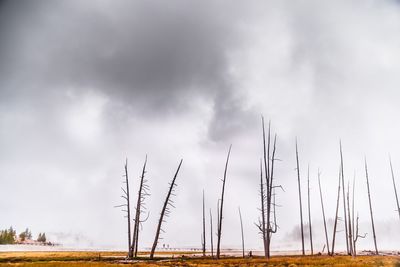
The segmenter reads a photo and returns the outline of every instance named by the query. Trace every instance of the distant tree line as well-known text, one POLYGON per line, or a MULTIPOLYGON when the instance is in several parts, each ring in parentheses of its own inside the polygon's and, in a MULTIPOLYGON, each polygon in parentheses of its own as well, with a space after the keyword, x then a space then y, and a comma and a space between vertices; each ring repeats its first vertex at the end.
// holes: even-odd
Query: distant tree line
MULTIPOLYGON (((16 230, 13 229, 13 227, 8 228, 10 229, 0 230, 0 244, 15 244, 19 242, 23 242, 27 240, 33 240, 32 238, 32 234, 29 228, 26 228, 26 230, 20 233, 17 239, 17 234, 16 230)), ((36 240, 38 242, 46 243, 47 239, 45 233, 39 233, 39 234, 36 240)))

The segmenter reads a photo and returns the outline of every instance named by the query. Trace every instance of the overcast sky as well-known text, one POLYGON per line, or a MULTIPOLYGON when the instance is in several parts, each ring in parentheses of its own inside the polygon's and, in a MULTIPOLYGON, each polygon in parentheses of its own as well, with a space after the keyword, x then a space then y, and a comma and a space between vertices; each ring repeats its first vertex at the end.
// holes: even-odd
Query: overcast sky
MULTIPOLYGON (((121 203, 120 194, 124 160, 128 157, 132 191, 136 194, 138 180, 145 155, 148 155, 148 177, 151 195, 146 202, 151 214, 141 233, 141 246, 149 247, 152 243, 159 213, 171 179, 181 158, 183 163, 178 179, 176 206, 164 227, 163 243, 178 247, 200 245, 201 230, 201 195, 205 189, 207 209, 211 208, 216 219, 216 203, 220 194, 224 163, 229 145, 233 145, 227 181, 222 247, 240 247, 238 205, 242 209, 247 247, 258 250, 263 245, 255 225, 259 215, 259 160, 262 155, 260 114, 272 122, 272 130, 278 134, 276 181, 286 190, 277 194, 279 231, 272 238, 272 249, 302 249, 297 233, 299 221, 295 151, 295 137, 298 138, 303 194, 306 190, 307 165, 310 164, 312 211, 316 251, 320 251, 323 245, 322 218, 317 187, 317 169, 320 168, 328 218, 333 218, 339 163, 339 139, 343 143, 345 180, 351 180, 356 173, 356 207, 360 215, 360 232, 369 234, 360 243, 360 248, 373 249, 363 165, 365 155, 368 161, 379 248, 399 248, 400 227, 391 180, 388 153, 392 155, 395 172, 400 178, 400 128, 398 124, 400 112, 400 4, 395 0, 283 1, 124 1, 120 0, 75 1, 0 1, 0 228, 14 226, 19 232, 29 226, 35 235, 46 230, 50 239, 78 247, 126 248, 126 222, 121 211, 112 207, 121 203)), ((343 248, 344 234, 339 232, 339 248, 343 248)))

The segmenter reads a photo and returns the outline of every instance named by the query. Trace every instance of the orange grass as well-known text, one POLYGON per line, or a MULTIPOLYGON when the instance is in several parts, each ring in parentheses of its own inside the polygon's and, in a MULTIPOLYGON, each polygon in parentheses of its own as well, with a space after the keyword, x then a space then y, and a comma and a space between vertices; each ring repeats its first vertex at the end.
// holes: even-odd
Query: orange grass
MULTIPOLYGON (((61 252, 0 252, 0 266, 41 266, 45 267, 52 266, 132 266, 141 267, 145 266, 149 267, 168 266, 192 267, 196 266, 201 267, 211 266, 220 267, 235 267, 254 266, 258 267, 265 266, 361 266, 400 266, 400 256, 358 256, 356 259, 349 256, 337 256, 333 257, 325 256, 274 256, 268 260, 260 257, 250 258, 225 257, 219 260, 209 258, 195 257, 178 257, 170 258, 171 255, 161 253, 157 255, 166 258, 161 258, 151 261, 147 259, 147 253, 142 253, 143 258, 136 261, 124 261, 126 254, 125 252, 74 252, 65 251, 61 252)), ((175 251, 175 254, 184 254, 189 252, 180 253, 175 251)))

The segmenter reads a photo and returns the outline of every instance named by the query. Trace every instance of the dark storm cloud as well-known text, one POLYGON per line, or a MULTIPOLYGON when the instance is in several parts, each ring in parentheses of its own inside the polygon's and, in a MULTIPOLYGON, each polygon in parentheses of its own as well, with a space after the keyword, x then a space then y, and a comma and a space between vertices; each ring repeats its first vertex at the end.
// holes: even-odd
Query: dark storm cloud
POLYGON ((172 101, 181 93, 186 96, 193 88, 203 90, 217 89, 220 84, 224 84, 222 80, 225 63, 224 54, 225 44, 232 33, 228 22, 218 21, 218 13, 200 4, 191 8, 181 1, 155 3, 151 2, 142 3, 121 1, 109 8, 105 6, 85 6, 77 7, 71 2, 46 1, 41 3, 40 7, 27 3, 18 9, 11 7, 2 11, 13 17, 10 23, 5 24, 9 32, 5 35, 12 38, 6 47, 6 55, 14 55, 7 61, 2 61, 2 68, 14 73, 19 72, 26 83, 35 82, 42 86, 71 86, 100 88, 112 96, 133 100, 138 97, 146 97, 148 101, 158 103, 172 101))
POLYGON ((2 50, 3 59, 0 67, 4 76, 14 76, 10 83, 3 84, 2 97, 17 95, 21 91, 32 96, 34 102, 36 98, 53 101, 51 92, 68 89, 74 91, 96 90, 146 116, 182 112, 199 99, 214 104, 213 124, 210 128, 210 137, 219 139, 224 133, 238 131, 242 128, 241 121, 248 113, 242 108, 240 99, 234 99, 235 85, 227 72, 228 66, 227 54, 240 43, 237 25, 241 18, 240 7, 236 6, 225 12, 222 1, 189 2, 177 0, 168 2, 158 1, 135 2, 125 1, 117 1, 111 5, 101 1, 94 4, 75 2, 43 1, 38 4, 28 2, 20 3, 8 2, 3 9, 7 23, 3 27, 6 43, 2 50))

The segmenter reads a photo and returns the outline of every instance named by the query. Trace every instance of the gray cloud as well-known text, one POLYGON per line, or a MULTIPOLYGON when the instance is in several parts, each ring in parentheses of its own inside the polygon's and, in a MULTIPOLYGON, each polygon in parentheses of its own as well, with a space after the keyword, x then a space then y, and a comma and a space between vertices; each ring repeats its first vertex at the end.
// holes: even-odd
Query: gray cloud
MULTIPOLYGON (((228 72, 228 52, 240 43, 237 27, 240 18, 239 7, 235 7, 226 13, 221 13, 222 3, 187 3, 180 1, 165 3, 119 1, 110 8, 109 4, 99 2, 96 6, 84 4, 60 2, 44 2, 37 6, 30 4, 10 4, 8 13, 15 14, 18 19, 9 19, 11 24, 5 31, 10 43, 2 52, 6 55, 14 55, 12 62, 5 60, 3 67, 5 75, 16 75, 12 81, 16 84, 14 89, 6 89, 2 92, 13 95, 22 90, 25 94, 30 94, 34 101, 44 102, 53 91, 78 91, 99 90, 114 100, 131 107, 144 116, 174 114, 191 108, 198 98, 213 103, 215 124, 210 129, 210 136, 216 137, 223 132, 233 132, 242 128, 239 121, 228 121, 222 117, 230 111, 245 117, 247 112, 241 109, 239 99, 233 99, 234 85, 228 72), (22 6, 17 9, 14 5, 22 6)), ((6 84, 4 88, 9 88, 13 85, 6 84)), ((232 120, 237 117, 227 114, 232 120)))
POLYGON ((18 69, 26 85, 32 83, 40 87, 52 85, 53 89, 78 88, 96 88, 113 97, 137 104, 143 101, 154 109, 160 108, 165 109, 184 104, 191 94, 207 94, 222 87, 226 87, 225 76, 226 67, 225 50, 228 43, 234 42, 235 16, 222 16, 217 10, 219 4, 195 4, 190 9, 187 3, 176 1, 168 4, 147 2, 146 3, 119 1, 110 8, 100 2, 95 5, 81 5, 77 7, 78 3, 54 2, 43 2, 40 7, 30 8, 30 4, 22 5, 22 12, 19 8, 14 12, 18 19, 11 20, 7 36, 11 36, 10 44, 6 52, 15 55, 12 64, 3 68, 18 69))

